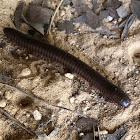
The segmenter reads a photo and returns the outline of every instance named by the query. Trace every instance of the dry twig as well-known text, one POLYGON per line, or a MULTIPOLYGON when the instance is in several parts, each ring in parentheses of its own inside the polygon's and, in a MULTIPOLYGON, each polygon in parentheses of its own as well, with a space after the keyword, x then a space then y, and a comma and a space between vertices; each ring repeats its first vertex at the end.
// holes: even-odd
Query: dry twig
POLYGON ((48 29, 47 34, 50 34, 51 28, 54 21, 54 19, 63 1, 64 0, 61 0, 54 13, 51 19, 50 24, 48 29))
POLYGON ((31 135, 34 136, 35 136, 35 134, 29 130, 22 124, 17 120, 6 112, 5 110, 0 107, 0 112, 6 116, 7 117, 14 122, 16 123, 14 124, 17 124, 19 126, 31 135))
POLYGON ((48 105, 51 106, 61 109, 63 109, 69 111, 73 113, 77 113, 76 114, 81 116, 87 118, 86 116, 81 113, 76 111, 77 110, 72 110, 68 108, 61 106, 50 103, 41 98, 36 96, 23 91, 20 89, 12 86, 4 83, 0 83, 0 85, 11 88, 12 89, 18 91, 23 94, 24 94, 29 97, 36 100, 40 101, 40 102, 48 105))

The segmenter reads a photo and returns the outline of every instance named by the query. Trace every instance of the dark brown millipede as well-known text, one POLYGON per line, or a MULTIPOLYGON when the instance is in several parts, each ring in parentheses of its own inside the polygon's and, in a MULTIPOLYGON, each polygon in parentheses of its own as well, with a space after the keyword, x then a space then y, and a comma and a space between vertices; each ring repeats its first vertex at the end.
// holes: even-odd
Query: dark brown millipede
POLYGON ((35 39, 20 32, 12 28, 4 28, 4 30, 3 30, 7 38, 20 47, 27 50, 30 53, 39 56, 39 55, 43 57, 44 59, 46 58, 51 60, 52 61, 62 64, 67 71, 78 75, 85 79, 89 84, 91 87, 98 90, 100 95, 104 97, 104 98, 116 103, 121 106, 126 107, 128 107, 130 104, 130 100, 128 96, 118 87, 113 84, 96 71, 85 63, 76 57, 61 49, 42 41, 35 39))

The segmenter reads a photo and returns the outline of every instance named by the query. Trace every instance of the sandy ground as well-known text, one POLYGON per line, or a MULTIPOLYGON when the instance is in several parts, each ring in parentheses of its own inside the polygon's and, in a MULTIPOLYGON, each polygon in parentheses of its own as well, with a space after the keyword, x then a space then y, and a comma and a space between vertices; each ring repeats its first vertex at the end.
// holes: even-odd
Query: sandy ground
MULTIPOLYGON (((125 140, 140 140, 140 124, 139 120, 140 110, 139 104, 140 104, 140 62, 137 60, 133 61, 132 57, 139 47, 140 41, 140 21, 136 20, 131 28, 128 36, 126 40, 118 44, 114 39, 108 39, 105 37, 101 38, 98 34, 88 33, 83 32, 84 27, 77 25, 79 29, 80 33, 70 35, 66 35, 65 32, 60 32, 54 29, 50 38, 48 38, 49 42, 66 50, 78 57, 100 72, 114 83, 122 87, 122 88, 132 100, 132 105, 126 109, 119 109, 117 105, 115 104, 103 101, 97 94, 90 91, 87 84, 82 85, 77 96, 72 96, 76 90, 75 83, 77 84, 78 82, 77 78, 71 79, 68 78, 62 74, 51 64, 42 60, 27 55, 14 57, 10 52, 9 49, 15 47, 7 42, 6 43, 6 47, 0 50, 0 74, 6 76, 11 77, 10 85, 17 87, 25 91, 36 95, 51 103, 65 107, 74 110, 77 105, 86 116, 97 119, 100 123, 99 124, 100 132, 105 131, 108 133, 112 133, 123 124, 127 124, 128 135, 125 140)), ((13 116, 33 132, 34 132, 37 125, 43 121, 53 120, 54 125, 59 129, 57 135, 51 138, 53 140, 67 139, 71 136, 76 140, 77 131, 68 129, 68 126, 75 123, 78 118, 78 114, 64 110, 60 110, 57 108, 46 105, 38 101, 28 98, 19 92, 1 86, 0 95, 0 106, 4 108, 9 114, 13 116), (38 121, 33 118, 33 113, 37 109, 42 115, 42 119, 38 121), (25 106, 23 101, 27 102, 25 106)), ((2 115, 0 115, 0 140, 4 139, 8 140, 25 139, 35 139, 8 119, 2 115)), ((0 40, 3 41, 3 33, 2 29, 7 26, 14 27, 9 15, 13 13, 18 0, 0 0, 0 40)), ((68 11, 65 13, 69 16, 71 10, 69 6, 66 10, 62 8, 61 10, 68 11)), ((21 30, 26 33, 26 26, 23 25, 21 30)))

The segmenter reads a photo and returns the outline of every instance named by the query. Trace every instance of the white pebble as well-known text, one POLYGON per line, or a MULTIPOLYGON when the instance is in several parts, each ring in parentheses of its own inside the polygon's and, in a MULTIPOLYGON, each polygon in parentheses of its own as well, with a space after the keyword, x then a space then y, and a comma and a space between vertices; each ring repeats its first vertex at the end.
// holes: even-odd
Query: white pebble
POLYGON ((107 18, 108 21, 112 21, 113 19, 113 17, 109 16, 107 18))
POLYGON ((81 132, 79 135, 80 137, 84 136, 84 133, 81 132))
POLYGON ((36 109, 33 113, 34 119, 37 120, 41 120, 42 116, 40 112, 37 110, 36 109))
POLYGON ((75 98, 73 97, 70 98, 70 103, 73 104, 75 100, 75 98))
POLYGON ((31 74, 31 70, 28 68, 24 68, 26 69, 23 69, 20 75, 20 76, 24 77, 25 76, 29 76, 31 74))
POLYGON ((99 131, 99 132, 101 135, 105 134, 103 135, 108 134, 108 131, 104 130, 103 131, 99 131))
POLYGON ((70 73, 66 73, 65 76, 66 77, 70 79, 73 79, 74 77, 74 75, 70 73))
POLYGON ((5 100, 1 100, 0 103, 0 107, 5 107, 6 105, 6 101, 5 100))

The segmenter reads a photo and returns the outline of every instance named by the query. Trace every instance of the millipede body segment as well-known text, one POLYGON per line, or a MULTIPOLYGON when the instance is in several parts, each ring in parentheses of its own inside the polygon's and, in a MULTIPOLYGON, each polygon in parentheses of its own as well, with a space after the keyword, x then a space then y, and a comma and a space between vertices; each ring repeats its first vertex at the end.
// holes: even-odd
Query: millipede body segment
POLYGON ((62 64, 67 71, 73 73, 74 73, 80 76, 86 80, 92 88, 97 89, 100 95, 104 97, 104 98, 116 103, 121 106, 126 107, 128 107, 130 104, 130 100, 128 96, 118 87, 113 84, 96 71, 85 63, 76 57, 61 49, 42 41, 35 39, 20 32, 12 28, 4 28, 4 30, 3 30, 6 36, 9 40, 17 45, 22 48, 25 49, 30 53, 34 55, 43 57, 44 59, 46 58, 51 60, 52 61, 62 64))

